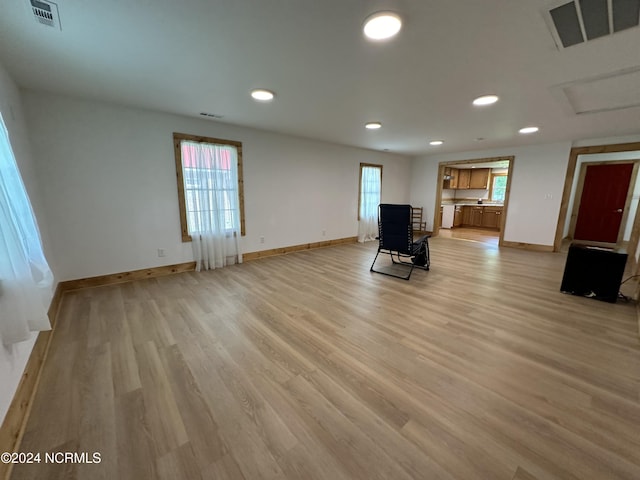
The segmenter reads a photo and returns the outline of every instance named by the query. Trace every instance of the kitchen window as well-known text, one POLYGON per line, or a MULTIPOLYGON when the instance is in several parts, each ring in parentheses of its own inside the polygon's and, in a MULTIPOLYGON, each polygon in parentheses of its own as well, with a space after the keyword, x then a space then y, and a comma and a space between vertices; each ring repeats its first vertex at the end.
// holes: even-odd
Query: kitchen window
POLYGON ((494 174, 491 181, 490 196, 491 201, 496 202, 503 203, 505 199, 507 182, 507 174, 494 174))

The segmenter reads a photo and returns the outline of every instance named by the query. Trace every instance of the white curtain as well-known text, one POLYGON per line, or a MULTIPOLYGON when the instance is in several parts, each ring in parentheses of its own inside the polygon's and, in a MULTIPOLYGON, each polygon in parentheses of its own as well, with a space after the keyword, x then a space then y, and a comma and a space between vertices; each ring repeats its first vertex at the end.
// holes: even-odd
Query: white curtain
POLYGON ((185 185, 185 200, 189 233, 192 238, 192 247, 197 271, 213 269, 236 263, 242 263, 242 256, 239 241, 241 235, 237 163, 237 150, 234 146, 182 141, 181 144, 185 185))
POLYGON ((362 170, 360 190, 360 206, 358 232, 358 241, 363 242, 376 239, 378 233, 378 207, 380 202, 381 182, 381 167, 363 166, 362 170))
POLYGON ((5 346, 29 339, 31 331, 50 330, 50 324, 47 314, 48 306, 52 296, 53 277, 43 253, 40 236, 31 205, 12 150, 7 129, 0 114, 0 335, 5 346))

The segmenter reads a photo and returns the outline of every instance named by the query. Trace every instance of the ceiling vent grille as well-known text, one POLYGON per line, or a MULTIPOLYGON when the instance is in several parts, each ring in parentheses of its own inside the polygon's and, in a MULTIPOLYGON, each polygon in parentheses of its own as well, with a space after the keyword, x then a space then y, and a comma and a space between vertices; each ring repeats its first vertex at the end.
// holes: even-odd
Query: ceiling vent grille
POLYGON ((640 0, 573 0, 569 2, 565 0, 544 12, 558 48, 565 48, 608 35, 630 28, 638 26, 640 22, 640 0))
POLYGON ((214 113, 201 112, 199 115, 210 118, 214 118, 219 119, 223 118, 223 115, 213 114, 214 113))
POLYGON ((44 25, 60 29, 61 29, 57 3, 41 0, 30 0, 30 4, 35 20, 44 25))

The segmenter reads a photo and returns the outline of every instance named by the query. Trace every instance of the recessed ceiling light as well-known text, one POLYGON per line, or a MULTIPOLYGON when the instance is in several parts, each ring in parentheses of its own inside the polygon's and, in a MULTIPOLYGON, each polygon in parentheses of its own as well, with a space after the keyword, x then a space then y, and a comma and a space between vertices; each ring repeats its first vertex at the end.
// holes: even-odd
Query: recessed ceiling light
POLYGON ((484 95, 473 100, 473 105, 479 106, 483 106, 492 104, 497 102, 498 100, 498 96, 494 95, 484 95))
POLYGON ((372 130, 378 129, 382 126, 381 122, 368 122, 367 124, 366 122, 365 128, 372 130))
POLYGON ((430 141, 429 144, 433 146, 438 146, 443 144, 444 142, 440 140, 433 140, 435 141, 430 141))
POLYGON ((272 100, 274 98, 275 94, 271 91, 264 89, 255 89, 251 91, 251 95, 253 99, 264 102, 272 100))
POLYGON ((534 126, 530 126, 530 127, 521 128, 518 133, 525 134, 535 133, 539 131, 539 128, 534 126))
POLYGON ((400 31, 402 24, 400 17, 395 13, 388 11, 380 11, 382 12, 377 12, 366 18, 363 29, 364 35, 368 38, 374 40, 383 40, 388 39, 396 35, 400 31))

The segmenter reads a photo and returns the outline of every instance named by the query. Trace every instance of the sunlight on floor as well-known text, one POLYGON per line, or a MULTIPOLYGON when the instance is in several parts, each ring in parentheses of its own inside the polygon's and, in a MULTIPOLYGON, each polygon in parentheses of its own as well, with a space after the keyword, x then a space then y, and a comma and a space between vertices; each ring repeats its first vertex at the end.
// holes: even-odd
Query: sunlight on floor
POLYGON ((440 229, 439 234, 442 238, 448 238, 492 245, 497 247, 498 245, 500 232, 493 230, 478 229, 472 228, 456 228, 452 229, 440 229))

